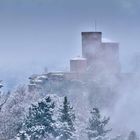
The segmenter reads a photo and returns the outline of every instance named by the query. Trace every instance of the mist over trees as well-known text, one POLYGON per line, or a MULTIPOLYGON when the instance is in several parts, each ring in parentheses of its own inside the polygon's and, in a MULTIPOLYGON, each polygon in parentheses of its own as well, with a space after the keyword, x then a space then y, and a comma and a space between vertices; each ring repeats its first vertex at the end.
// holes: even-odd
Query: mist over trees
POLYGON ((66 80, 56 84, 55 82, 48 87, 45 85, 41 85, 41 87, 31 91, 30 92, 27 86, 20 86, 13 92, 5 93, 1 91, 0 106, 1 104, 0 117, 0 140, 56 140, 104 140, 138 140, 139 138, 138 134, 134 131, 128 132, 126 136, 117 136, 111 135, 113 128, 110 127, 110 123, 111 117, 103 117, 102 110, 109 107, 110 101, 110 97, 114 98, 112 92, 109 88, 101 87, 93 81, 86 82, 80 81, 66 81, 66 80), (108 90, 108 96, 103 96, 103 93, 106 93, 108 90))
POLYGON ((109 135, 113 132, 109 125, 111 117, 103 117, 102 113, 101 113, 103 109, 109 107, 106 99, 102 100, 103 97, 101 93, 106 90, 102 90, 93 82, 91 85, 91 80, 85 87, 85 83, 81 81, 64 81, 58 84, 54 83, 52 87, 50 85, 50 94, 45 93, 46 86, 44 85, 40 88, 35 90, 29 91, 28 86, 19 86, 14 92, 10 93, 11 92, 5 93, 1 92, 1 96, 0 101, 1 105, 0 116, 0 140, 56 140, 103 140, 138 140, 139 136, 137 135, 135 131, 131 131, 126 137, 119 136, 115 136, 109 135), (87 94, 89 90, 92 92, 93 96, 87 94), (57 90, 62 89, 60 93, 58 94, 57 90), (92 102, 88 99, 93 97, 92 102), (99 99, 103 102, 96 102, 100 100, 99 99), (92 89, 90 90, 89 85, 92 89))

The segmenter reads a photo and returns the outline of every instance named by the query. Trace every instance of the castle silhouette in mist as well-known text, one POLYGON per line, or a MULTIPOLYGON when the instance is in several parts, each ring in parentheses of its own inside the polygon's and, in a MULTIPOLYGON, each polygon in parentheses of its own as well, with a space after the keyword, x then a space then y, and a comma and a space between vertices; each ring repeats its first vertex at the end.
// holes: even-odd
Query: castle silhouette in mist
POLYGON ((70 80, 82 80, 88 78, 95 79, 93 78, 98 76, 96 75, 115 75, 120 73, 121 69, 120 63, 119 60, 119 43, 115 42, 103 42, 102 39, 102 32, 83 32, 81 33, 82 41, 82 56, 80 57, 76 57, 70 60, 70 71, 68 72, 48 72, 44 74, 38 75, 33 75, 29 78, 30 80, 29 88, 32 89, 36 86, 39 85, 41 85, 47 81, 47 80, 60 81, 65 79, 70 80))

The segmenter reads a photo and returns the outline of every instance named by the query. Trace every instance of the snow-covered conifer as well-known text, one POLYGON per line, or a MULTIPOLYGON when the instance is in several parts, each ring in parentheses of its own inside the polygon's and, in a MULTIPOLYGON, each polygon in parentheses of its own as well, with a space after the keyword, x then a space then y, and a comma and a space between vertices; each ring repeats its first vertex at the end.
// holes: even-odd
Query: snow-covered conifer
POLYGON ((103 118, 101 117, 100 112, 97 108, 93 108, 93 110, 91 112, 91 117, 89 118, 88 127, 87 126, 86 130, 88 137, 89 140, 104 140, 106 139, 106 135, 110 130, 108 129, 107 131, 106 126, 108 124, 109 120, 109 118, 105 118, 105 117, 103 118))
POLYGON ((37 103, 39 104, 36 105, 32 105, 29 109, 29 113, 26 119, 24 125, 23 123, 23 127, 24 133, 26 133, 30 138, 30 140, 43 140, 44 138, 48 138, 56 135, 55 128, 55 120, 53 118, 53 111, 55 106, 50 97, 48 97, 43 100, 37 103))
POLYGON ((72 108, 70 104, 68 101, 67 97, 64 97, 63 105, 62 106, 59 111, 60 111, 59 120, 60 123, 58 127, 59 129, 58 135, 59 133, 58 139, 61 140, 71 140, 75 139, 74 136, 75 138, 74 133, 75 135, 75 129, 74 125, 75 121, 75 114, 73 110, 73 106, 72 108))
POLYGON ((138 137, 135 131, 132 131, 129 133, 128 140, 138 140, 138 137))

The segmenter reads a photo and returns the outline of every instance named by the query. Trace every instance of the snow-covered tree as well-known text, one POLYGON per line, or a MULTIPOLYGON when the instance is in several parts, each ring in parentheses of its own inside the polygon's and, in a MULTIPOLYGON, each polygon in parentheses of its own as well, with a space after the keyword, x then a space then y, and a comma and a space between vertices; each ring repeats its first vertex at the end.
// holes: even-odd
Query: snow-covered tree
POLYGON ((132 131, 129 133, 128 140, 138 140, 138 137, 135 131, 132 131))
POLYGON ((105 140, 106 138, 106 134, 110 131, 112 130, 106 129, 106 125, 108 124, 109 120, 109 118, 105 118, 105 117, 103 118, 101 117, 100 112, 97 108, 93 108, 91 112, 91 117, 89 118, 88 127, 86 128, 86 132, 88 136, 88 139, 91 140, 105 140))
MULTIPOLYGON (((48 97, 43 100, 37 103, 37 105, 32 105, 29 109, 29 113, 23 125, 24 137, 27 134, 30 139, 31 140, 42 140, 46 138, 50 138, 51 137, 56 136, 55 127, 55 121, 53 117, 53 113, 54 109, 55 106, 53 101, 52 101, 50 97, 48 97)), ((23 135, 22 131, 20 136, 22 136, 23 135)))
POLYGON ((61 140, 72 140, 76 138, 74 138, 75 130, 74 124, 75 122, 75 114, 73 110, 73 108, 68 101, 67 97, 64 97, 63 105, 62 106, 59 111, 60 111, 59 120, 59 124, 58 129, 59 127, 58 135, 59 133, 58 139, 61 140))
POLYGON ((9 93, 5 94, 5 97, 2 102, 4 103, 2 107, 1 106, 0 117, 0 138, 1 140, 10 139, 14 138, 17 134, 22 125, 26 112, 25 108, 27 107, 25 98, 26 98, 28 93, 27 92, 25 88, 26 87, 19 87, 13 92, 7 92, 9 93))

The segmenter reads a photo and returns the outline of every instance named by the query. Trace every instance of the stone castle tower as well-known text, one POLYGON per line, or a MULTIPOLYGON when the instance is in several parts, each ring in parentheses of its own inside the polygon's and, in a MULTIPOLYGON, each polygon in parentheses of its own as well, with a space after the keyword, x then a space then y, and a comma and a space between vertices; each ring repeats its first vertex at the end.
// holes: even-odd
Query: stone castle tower
POLYGON ((82 37, 82 57, 80 58, 72 59, 70 62, 70 68, 71 72, 90 72, 94 73, 102 71, 105 71, 109 73, 115 74, 120 72, 119 54, 119 44, 114 42, 102 42, 102 32, 83 32, 81 33, 82 37))

